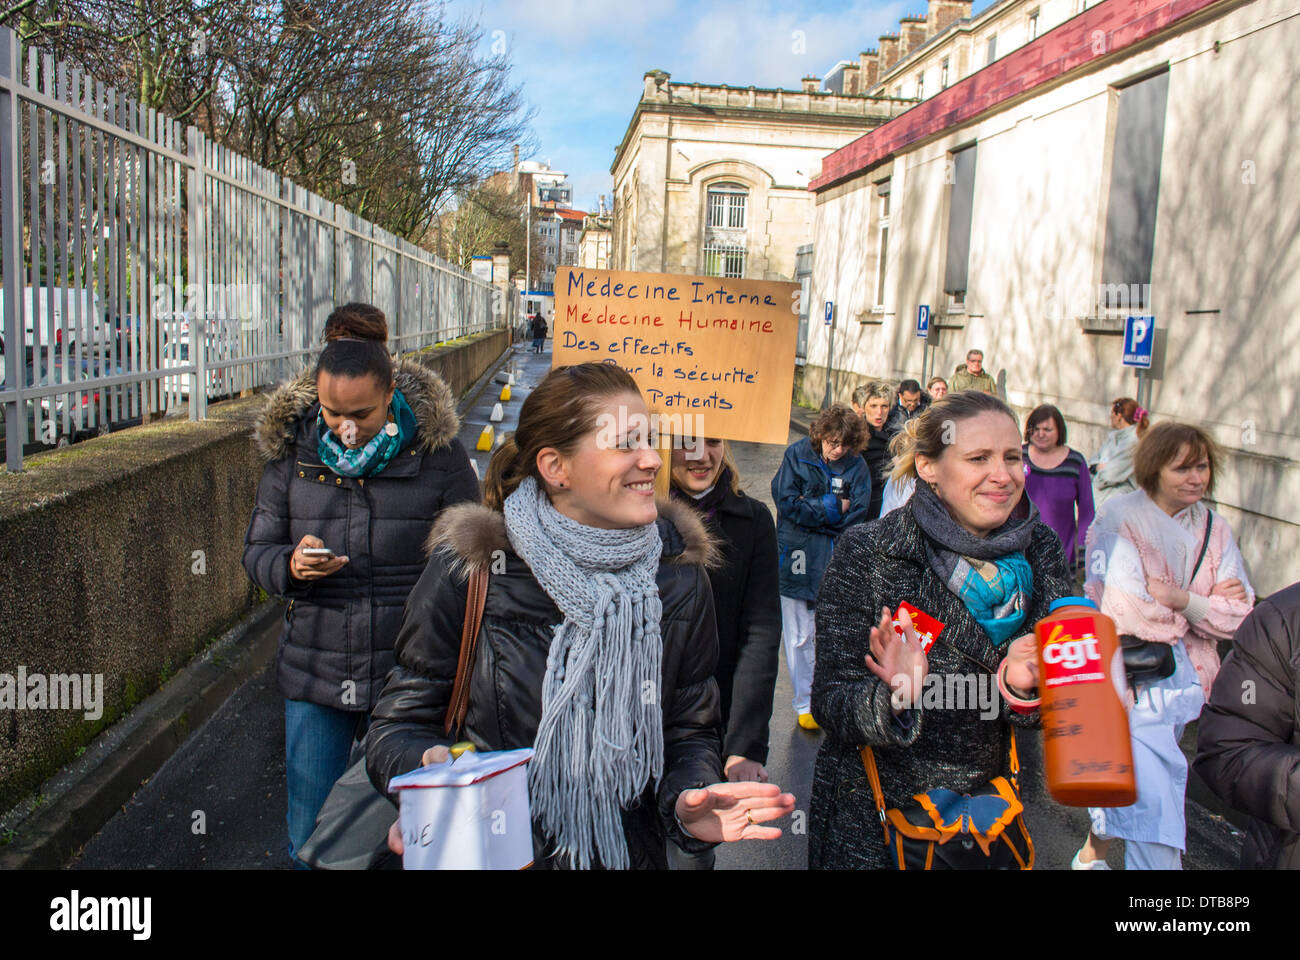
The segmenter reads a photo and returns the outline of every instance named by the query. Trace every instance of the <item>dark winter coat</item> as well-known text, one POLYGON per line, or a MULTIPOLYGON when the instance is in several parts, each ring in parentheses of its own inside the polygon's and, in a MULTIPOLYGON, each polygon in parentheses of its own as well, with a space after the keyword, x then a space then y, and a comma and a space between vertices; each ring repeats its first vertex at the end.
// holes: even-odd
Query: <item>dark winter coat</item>
POLYGON ((1242 851, 1243 869, 1300 869, 1300 731, 1296 696, 1300 686, 1300 588, 1298 582, 1261 601, 1236 630, 1231 649, 1214 682, 1210 699, 1200 716, 1195 770, 1218 795, 1235 808, 1251 814, 1252 819, 1242 851))
POLYGON ((836 538, 848 528, 867 519, 873 487, 866 462, 860 454, 846 454, 832 468, 815 452, 810 438, 804 437, 787 448, 780 468, 772 482, 772 498, 777 507, 780 574, 779 591, 782 596, 814 602, 824 572, 832 554, 836 538), (839 501, 842 497, 850 500, 850 511, 841 513, 839 501), (831 492, 835 479, 843 484, 838 494, 831 492))
POLYGON ((724 734, 723 757, 740 756, 765 764, 768 753, 769 731, 782 630, 779 596, 776 531, 769 509, 760 501, 728 488, 712 519, 706 522, 720 549, 721 561, 707 571, 713 594, 719 643, 719 659, 715 677, 719 686, 724 734))
POLYGON ((892 462, 888 452, 889 434, 868 424, 870 435, 863 457, 867 464, 872 480, 871 496, 866 519, 871 520, 877 519, 881 512, 884 490, 887 480, 886 471, 892 462))
MULTIPOLYGON (((444 719, 456 674, 470 570, 489 568, 488 592, 470 685, 468 711, 460 737, 487 751, 532 747, 541 715, 542 686, 554 630, 564 617, 508 541, 503 515, 482 505, 461 505, 443 513, 429 537, 430 561, 410 596, 396 646, 397 661, 373 713, 368 735, 367 769, 373 784, 382 792, 393 777, 419 767, 425 749, 452 741, 444 732, 444 719)), ((687 506, 660 501, 659 531, 664 544, 657 580, 662 604, 664 769, 657 791, 652 780, 635 806, 623 813, 631 867, 666 869, 665 838, 671 838, 688 852, 701 852, 713 846, 688 836, 676 825, 675 804, 682 790, 721 781, 719 694, 714 677, 718 648, 711 593, 702 564, 716 561, 715 549, 702 523, 687 506)), ((556 866, 548 855, 547 839, 534 823, 535 865, 556 866)))
POLYGON ((930 404, 932 398, 923 391, 916 409, 910 412, 896 399, 891 407, 883 428, 886 439, 892 439, 903 427, 909 420, 917 418, 924 413, 930 404))
MULTIPOLYGON (((949 591, 927 562, 922 534, 910 503, 875 522, 853 528, 840 539, 823 582, 816 609, 817 653, 810 708, 826 736, 817 756, 812 791, 808 864, 812 869, 887 868, 891 864, 858 748, 862 744, 873 746, 887 806, 895 806, 920 790, 942 787, 964 794, 1008 770, 1008 726, 1037 727, 1040 713, 1015 714, 998 695, 992 675, 1004 657, 956 595, 949 591), (903 599, 947 626, 927 656, 930 675, 984 675, 976 683, 998 699, 999 719, 983 720, 977 701, 963 709, 912 709, 895 719, 891 709, 889 688, 865 666, 871 627, 879 623, 882 606, 894 610, 903 599)), ((1031 633, 1035 622, 1047 614, 1050 602, 1071 592, 1060 541, 1048 526, 1037 520, 1026 556, 1034 577, 1030 603, 1022 633, 1031 633)))
POLYGON ((478 479, 457 436, 459 424, 451 391, 435 373, 410 360, 396 365, 395 380, 417 419, 416 439, 373 478, 337 477, 323 464, 317 450, 317 417, 319 410, 313 373, 307 370, 272 393, 254 433, 260 454, 267 460, 245 542, 243 564, 252 580, 269 594, 289 599, 277 657, 277 683, 285 697, 356 712, 370 711, 394 662, 393 648, 406 599, 424 567, 423 545, 435 518, 448 505, 480 499, 478 479), (312 582, 291 578, 288 560, 303 535, 317 535, 337 556, 347 555, 350 561, 332 575, 312 582))

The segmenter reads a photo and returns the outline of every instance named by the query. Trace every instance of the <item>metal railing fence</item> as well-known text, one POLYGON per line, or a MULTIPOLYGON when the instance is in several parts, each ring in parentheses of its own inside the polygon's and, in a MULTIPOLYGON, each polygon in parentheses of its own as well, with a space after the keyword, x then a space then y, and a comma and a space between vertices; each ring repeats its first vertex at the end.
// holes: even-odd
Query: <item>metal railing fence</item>
POLYGON ((21 470, 24 454, 187 407, 191 419, 204 419, 208 400, 280 381, 319 350, 324 321, 336 304, 356 300, 374 303, 389 317, 390 349, 404 352, 495 327, 492 285, 410 243, 172 120, 36 49, 21 50, 16 33, 0 26, 0 287, 3 327, 0 399, 8 470, 21 470))

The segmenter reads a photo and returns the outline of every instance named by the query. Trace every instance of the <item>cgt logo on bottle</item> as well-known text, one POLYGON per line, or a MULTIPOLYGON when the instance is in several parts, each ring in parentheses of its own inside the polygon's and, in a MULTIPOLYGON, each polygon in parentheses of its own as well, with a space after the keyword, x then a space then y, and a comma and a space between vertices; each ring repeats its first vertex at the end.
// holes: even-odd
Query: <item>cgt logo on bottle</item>
POLYGON ((1073 684, 1105 681, 1106 675, 1102 669, 1099 642, 1093 631, 1093 622, 1085 617, 1056 623, 1042 649, 1042 657, 1044 665, 1044 686, 1057 687, 1073 684))
POLYGON ((50 929, 57 932, 112 931, 130 931, 136 941, 151 939, 151 897, 81 897, 78 890, 73 889, 69 897, 58 897, 51 901, 50 929))

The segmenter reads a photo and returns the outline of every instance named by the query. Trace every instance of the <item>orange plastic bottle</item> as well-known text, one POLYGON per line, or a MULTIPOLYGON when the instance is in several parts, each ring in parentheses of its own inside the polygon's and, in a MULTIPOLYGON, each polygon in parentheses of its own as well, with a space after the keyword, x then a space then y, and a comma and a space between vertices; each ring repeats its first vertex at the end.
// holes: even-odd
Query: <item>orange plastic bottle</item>
POLYGON ((1050 794, 1059 803, 1071 806, 1126 806, 1136 802, 1137 792, 1126 706, 1126 683, 1121 649, 1113 620, 1101 613, 1090 599, 1068 596, 1051 603, 1048 615, 1034 626, 1038 643, 1045 777, 1050 794))

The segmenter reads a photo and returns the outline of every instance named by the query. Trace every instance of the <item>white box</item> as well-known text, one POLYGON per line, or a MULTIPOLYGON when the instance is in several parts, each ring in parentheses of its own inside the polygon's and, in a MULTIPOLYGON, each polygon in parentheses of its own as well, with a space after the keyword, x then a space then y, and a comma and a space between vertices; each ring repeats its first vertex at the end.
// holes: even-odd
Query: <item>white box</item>
POLYGON ((392 779, 388 791, 398 793, 400 804, 400 826, 404 847, 403 861, 405 870, 467 869, 472 870, 523 869, 534 861, 526 763, 533 757, 532 748, 482 753, 467 751, 451 762, 430 765, 392 779))

